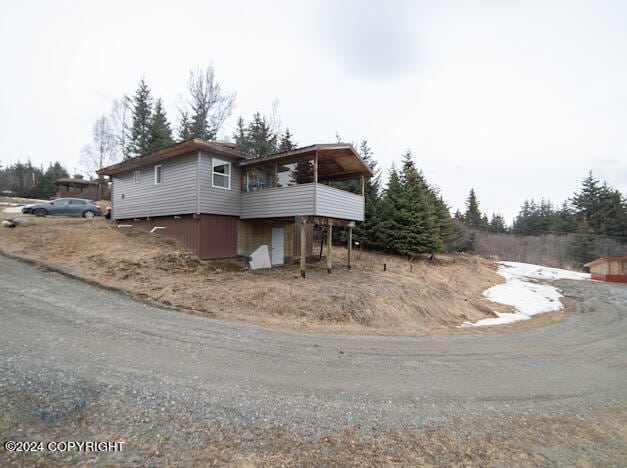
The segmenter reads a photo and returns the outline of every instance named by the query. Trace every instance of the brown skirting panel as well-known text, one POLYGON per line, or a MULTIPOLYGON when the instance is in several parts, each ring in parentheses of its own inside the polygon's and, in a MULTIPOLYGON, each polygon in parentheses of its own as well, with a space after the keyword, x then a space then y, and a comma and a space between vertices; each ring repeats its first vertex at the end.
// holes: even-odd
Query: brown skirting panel
POLYGON ((236 257, 237 229, 238 217, 202 214, 196 216, 189 214, 188 215, 155 217, 149 218, 121 219, 115 220, 119 224, 126 224, 149 232, 155 228, 164 228, 155 230, 154 234, 173 238, 179 241, 201 259, 236 257))
POLYGON ((233 257, 237 256, 237 241, 238 217, 217 215, 200 214, 200 252, 199 257, 204 259, 233 257))

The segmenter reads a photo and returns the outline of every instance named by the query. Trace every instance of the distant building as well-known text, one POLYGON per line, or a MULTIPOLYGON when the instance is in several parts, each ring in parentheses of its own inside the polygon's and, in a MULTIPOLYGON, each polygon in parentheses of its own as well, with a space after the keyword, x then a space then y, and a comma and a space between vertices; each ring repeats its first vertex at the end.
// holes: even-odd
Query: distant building
POLYGON ((70 178, 63 178, 55 180, 54 184, 57 198, 77 198, 90 199, 95 201, 100 200, 105 200, 110 198, 110 191, 107 183, 102 179, 95 181, 85 180, 82 175, 77 174, 70 178))
POLYGON ((588 267, 590 271, 592 279, 603 281, 627 283, 627 273, 626 268, 627 260, 627 256, 621 257, 604 257, 585 264, 584 267, 588 267))

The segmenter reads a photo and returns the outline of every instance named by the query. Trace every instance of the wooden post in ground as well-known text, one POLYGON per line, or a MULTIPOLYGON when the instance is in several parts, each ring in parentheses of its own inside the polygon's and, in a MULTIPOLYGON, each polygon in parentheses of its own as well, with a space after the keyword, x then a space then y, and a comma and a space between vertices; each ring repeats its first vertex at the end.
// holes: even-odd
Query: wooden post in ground
POLYGON ((347 268, 350 272, 351 269, 352 259, 352 227, 348 226, 348 239, 347 268))
POLYGON ((332 226, 330 223, 327 228, 327 272, 330 274, 332 270, 332 226))
POLYGON ((305 222, 301 218, 300 223, 301 223, 300 254, 300 265, 301 277, 304 278, 306 277, 306 258, 307 254, 306 249, 306 226, 305 222))

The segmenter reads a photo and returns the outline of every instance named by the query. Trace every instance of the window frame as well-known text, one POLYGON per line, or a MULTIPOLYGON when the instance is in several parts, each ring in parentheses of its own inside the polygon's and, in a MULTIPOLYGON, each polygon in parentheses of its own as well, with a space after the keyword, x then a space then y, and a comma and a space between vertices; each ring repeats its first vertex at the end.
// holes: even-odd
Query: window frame
POLYGON ((141 181, 141 170, 135 170, 133 174, 133 177, 134 183, 140 183, 141 181))
POLYGON ((226 190, 231 190, 231 176, 232 164, 230 161, 224 160, 214 157, 212 157, 211 168, 211 175, 212 187, 221 189, 226 190), (222 177, 226 177, 227 181, 227 186, 216 185, 213 178, 217 175, 222 177), (228 166, 228 174, 223 173, 219 172, 215 172, 215 167, 223 165, 228 166), (215 163, 218 162, 218 164, 215 163))
POLYGON ((162 183, 162 179, 163 173, 162 164, 160 164, 154 166, 154 185, 161 185, 162 183), (157 179, 157 172, 158 174, 158 182, 157 179))

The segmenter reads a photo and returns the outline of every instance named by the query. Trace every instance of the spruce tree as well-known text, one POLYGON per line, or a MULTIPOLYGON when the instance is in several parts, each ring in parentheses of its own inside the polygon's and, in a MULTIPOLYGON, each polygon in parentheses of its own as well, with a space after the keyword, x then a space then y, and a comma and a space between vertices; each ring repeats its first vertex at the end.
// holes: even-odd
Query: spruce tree
POLYGON ((553 223, 551 228, 552 232, 559 234, 563 234, 575 232, 577 225, 575 215, 570 207, 566 201, 565 201, 560 209, 556 210, 555 215, 554 213, 553 223))
POLYGON ((416 170, 415 165, 413 160, 413 156, 411 150, 407 150, 402 157, 402 170, 400 175, 402 183, 406 183, 405 176, 412 170, 416 170))
POLYGON ((464 215, 464 221, 466 225, 475 229, 482 230, 484 226, 476 194, 473 187, 470 192, 466 202, 467 209, 464 215))
POLYGON ((397 253, 413 258, 421 254, 428 253, 432 254, 440 250, 443 245, 440 235, 438 221, 430 195, 429 188, 420 172, 416 169, 409 151, 403 156, 403 169, 400 174, 392 170, 389 183, 381 204, 381 220, 377 226, 377 241, 397 253))
POLYGON ((395 250, 399 253, 413 258, 421 254, 427 253, 432 254, 440 250, 443 246, 439 231, 438 219, 429 196, 428 187, 422 175, 415 167, 409 154, 404 161, 404 169, 401 175, 403 186, 402 194, 396 215, 397 223, 401 229, 396 237, 395 250))
POLYGON ((579 223, 585 217, 588 225, 597 234, 603 233, 605 217, 603 202, 604 196, 607 191, 607 186, 601 186, 600 182, 592 175, 592 171, 590 171, 587 178, 582 182, 582 186, 580 192, 574 194, 572 201, 573 209, 574 207, 579 223))
MULTIPOLYGON (((374 159, 372 150, 369 146, 367 141, 363 140, 360 145, 359 154, 363 160, 373 172, 374 176, 364 181, 365 222, 356 223, 354 230, 354 239, 367 247, 375 247, 377 242, 375 234, 379 220, 379 215, 378 211, 380 199, 380 172, 374 159)), ((360 184, 361 180, 356 182, 360 184)), ((361 192, 360 187, 358 193, 361 192)))
POLYGON ((606 182, 602 184, 589 172, 588 176, 582 183, 582 187, 580 191, 574 194, 572 201, 573 210, 578 221, 580 221, 585 217, 589 226, 596 234, 603 235, 610 235, 620 238, 623 243, 627 234, 624 220, 627 216, 627 211, 625 208, 625 201, 619 191, 617 195, 615 190, 608 186, 606 182))
POLYGON ((59 179, 64 178, 68 178, 69 174, 65 168, 57 161, 53 164, 50 164, 46 171, 43 175, 42 180, 39 186, 39 191, 42 197, 47 198, 53 196, 55 193, 55 189, 54 182, 59 179))
POLYGON ((279 152, 285 152, 290 151, 296 149, 296 144, 293 140, 293 134, 291 134, 288 127, 285 131, 280 139, 277 150, 279 152))
POLYGON ((149 152, 150 133, 150 129, 152 121, 152 99, 150 90, 144 78, 141 78, 140 82, 133 98, 132 109, 132 123, 129 147, 129 154, 135 157, 149 152))
POLYGON ((277 135, 274 134, 267 121, 259 112, 254 114, 253 119, 248 126, 246 133, 246 138, 249 146, 248 153, 258 157, 266 156, 275 153, 277 150, 277 135))
POLYGON ((616 190, 612 192, 612 193, 610 198, 607 203, 606 217, 607 217, 606 229, 605 234, 615 238, 622 243, 627 243, 627 200, 622 195, 620 191, 616 190))
POLYGON ((480 230, 485 231, 489 230, 489 221, 487 215, 484 213, 481 218, 481 223, 480 230))
POLYGON ((489 231, 493 233, 506 233, 507 229, 503 215, 493 213, 489 225, 489 231))
POLYGON ((170 145, 174 142, 172 136, 172 131, 165 112, 163 108, 161 99, 157 99, 155 103, 153 114, 149 128, 149 136, 147 144, 147 148, 148 152, 157 150, 158 149, 170 145))
POLYGON ((184 141, 193 138, 191 126, 191 121, 189 117, 189 113, 186 111, 180 111, 180 117, 178 131, 178 137, 179 141, 184 141))
POLYGON ((250 145, 247 135, 246 126, 244 120, 242 116, 240 116, 237 121, 235 131, 233 135, 233 138, 235 142, 235 148, 239 151, 246 153, 249 153, 250 145))
POLYGON ((599 247, 597 237, 589 224, 586 216, 584 216, 578 225, 577 232, 569 244, 567 251, 569 258, 575 262, 578 266, 595 259, 599 257, 599 247))
POLYGON ((450 209, 437 190, 431 189, 430 192, 432 202, 437 220, 438 226, 439 236, 441 240, 443 250, 449 252, 457 249, 462 236, 461 230, 458 222, 453 219, 450 214, 450 209))
POLYGON ((235 141, 235 147, 238 150, 257 157, 267 156, 278 151, 278 137, 272 130, 266 118, 258 112, 253 115, 252 121, 246 126, 243 118, 240 116, 237 122, 235 131, 233 137, 235 141))
POLYGON ((390 171, 387 186, 380 201, 378 213, 378 222, 373 236, 375 248, 394 251, 394 246, 398 232, 400 227, 397 222, 397 213, 402 195, 403 188, 398 171, 393 166, 390 171))

